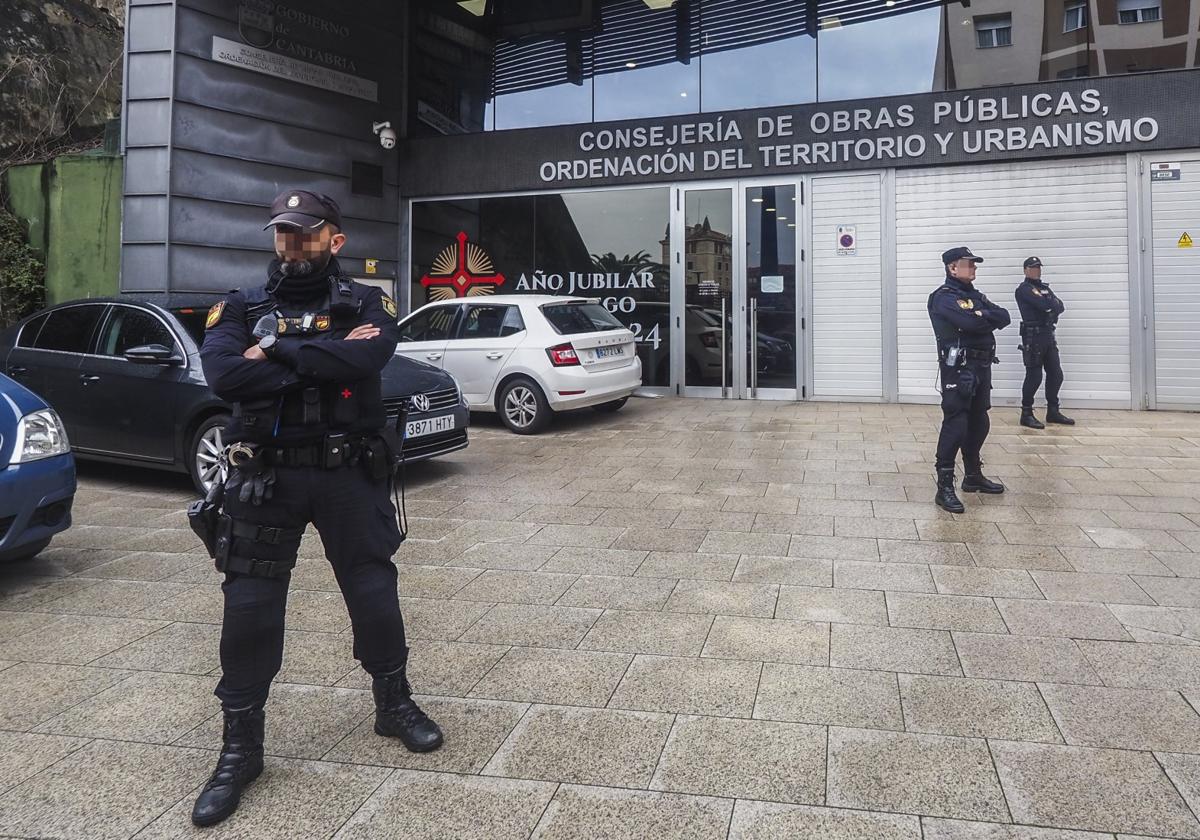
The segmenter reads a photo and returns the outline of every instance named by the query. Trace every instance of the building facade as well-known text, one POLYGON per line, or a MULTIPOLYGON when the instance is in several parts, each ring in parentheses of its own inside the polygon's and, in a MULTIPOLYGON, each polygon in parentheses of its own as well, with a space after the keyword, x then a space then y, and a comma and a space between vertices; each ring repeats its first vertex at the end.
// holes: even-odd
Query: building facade
MULTIPOLYGON (((359 278, 392 289, 406 312, 440 297, 547 291, 598 298, 637 333, 646 387, 666 393, 736 399, 932 401, 937 367, 924 301, 941 280, 940 252, 964 243, 986 258, 978 284, 1012 311, 1023 258, 1036 253, 1068 310, 1061 323, 1066 404, 1140 408, 1200 408, 1200 248, 1191 245, 1200 232, 1200 0, 542 0, 415 0, 407 4, 190 0, 131 2, 128 23, 122 290, 176 306, 263 278, 271 241, 260 229, 265 206, 280 188, 301 183, 339 197, 350 236, 343 264, 359 278), (384 149, 378 134, 392 130, 400 140, 384 149)), ((1015 328, 1000 334, 995 401, 1015 401, 1023 374, 1015 328)))

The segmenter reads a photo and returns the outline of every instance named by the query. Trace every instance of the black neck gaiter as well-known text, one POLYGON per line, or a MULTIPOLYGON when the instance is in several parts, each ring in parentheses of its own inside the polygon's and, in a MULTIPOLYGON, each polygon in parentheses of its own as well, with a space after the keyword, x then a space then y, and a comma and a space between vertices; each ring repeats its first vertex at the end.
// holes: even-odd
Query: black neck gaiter
POLYGON ((303 276, 289 276, 282 273, 279 260, 272 261, 269 274, 268 291, 280 299, 290 303, 302 303, 326 296, 329 289, 329 276, 339 273, 335 259, 331 259, 323 268, 303 276))

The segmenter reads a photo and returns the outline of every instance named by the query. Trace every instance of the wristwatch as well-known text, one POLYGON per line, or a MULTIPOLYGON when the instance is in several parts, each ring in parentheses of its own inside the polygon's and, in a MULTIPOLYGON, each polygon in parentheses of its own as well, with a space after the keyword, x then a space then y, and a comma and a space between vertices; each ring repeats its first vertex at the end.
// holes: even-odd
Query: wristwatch
POLYGON ((266 355, 270 355, 270 353, 277 343, 277 335, 273 333, 263 336, 258 342, 258 346, 266 355))

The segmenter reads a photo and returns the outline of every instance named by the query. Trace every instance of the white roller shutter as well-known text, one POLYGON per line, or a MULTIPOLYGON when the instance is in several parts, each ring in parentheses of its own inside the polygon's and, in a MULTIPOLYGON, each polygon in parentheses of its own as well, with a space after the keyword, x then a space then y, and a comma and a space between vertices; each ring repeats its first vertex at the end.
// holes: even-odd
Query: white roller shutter
POLYGON ((997 334, 1000 363, 993 368, 994 400, 1019 399, 1024 370, 1017 346, 1019 315, 1013 292, 1023 278, 1022 260, 1029 255, 1039 255, 1045 264, 1043 276, 1067 305, 1057 333, 1066 377, 1061 399, 1067 405, 1084 400, 1131 406, 1127 187, 1125 158, 1097 159, 953 167, 897 173, 897 258, 899 391, 901 400, 924 401, 935 399, 936 355, 926 307, 927 295, 941 283, 940 253, 951 247, 964 244, 987 261, 980 266, 977 285, 989 298, 1010 310, 1014 325, 997 334))
POLYGON ((1152 182, 1154 348, 1156 406, 1162 408, 1200 408, 1200 160, 1180 160, 1180 180, 1152 182), (1185 233, 1193 243, 1191 247, 1180 247, 1180 241, 1185 233))
POLYGON ((812 301, 813 395, 819 397, 856 397, 883 398, 883 350, 881 254, 881 177, 876 175, 816 177, 811 182, 812 301), (854 255, 838 255, 837 234, 839 225, 854 225, 858 234, 854 255))

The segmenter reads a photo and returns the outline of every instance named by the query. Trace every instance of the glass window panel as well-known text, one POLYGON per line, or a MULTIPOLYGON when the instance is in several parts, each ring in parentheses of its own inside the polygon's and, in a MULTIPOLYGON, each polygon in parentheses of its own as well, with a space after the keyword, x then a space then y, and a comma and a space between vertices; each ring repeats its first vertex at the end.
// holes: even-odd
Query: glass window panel
POLYGON ((105 309, 105 305, 91 305, 73 306, 53 311, 36 339, 36 349, 53 350, 65 352, 85 353, 98 321, 105 309))
POLYGON ((488 339, 499 338, 520 330, 505 332, 504 327, 508 317, 508 312, 517 309, 511 306, 497 305, 479 305, 467 307, 467 311, 459 337, 465 339, 488 339))
POLYGON ((747 347, 747 364, 755 363, 757 374, 755 381, 758 388, 794 389, 797 385, 796 349, 797 343, 796 280, 796 220, 797 205, 794 185, 780 185, 745 188, 747 298, 755 303, 755 318, 748 324, 747 347))
POLYGON ((725 386, 732 385, 732 333, 729 327, 732 316, 732 259, 733 203, 730 189, 687 190, 684 203, 685 251, 689 256, 689 266, 685 273, 685 294, 684 385, 690 386, 722 387, 722 368, 725 374, 725 386), (725 322, 722 326, 722 304, 724 304, 725 322))
POLYGON ((601 121, 695 113, 700 110, 699 0, 678 0, 666 5, 655 2, 653 8, 642 0, 610 0, 601 6, 602 26, 593 39, 594 104, 593 119, 601 121))
POLYGON ((147 311, 119 306, 114 309, 102 333, 97 354, 109 356, 121 356, 129 349, 140 346, 156 344, 171 348, 175 345, 174 338, 158 319, 147 311))
POLYGON ((815 38, 807 35, 806 0, 774 0, 753 5, 729 0, 703 0, 701 23, 701 84, 702 110, 706 112, 813 102, 816 98, 817 51, 815 38))
POLYGON ((926 92, 940 88, 942 75, 937 64, 942 25, 942 12, 937 7, 916 12, 842 26, 823 26, 818 32, 818 100, 825 101, 889 96, 926 92))
POLYGON ((497 43, 495 59, 495 97, 489 105, 494 114, 494 126, 497 130, 587 122, 592 119, 593 82, 591 76, 592 39, 581 37, 570 39, 559 37, 497 43))
POLYGON ((445 305, 431 308, 418 313, 407 319, 400 324, 400 342, 410 342, 442 341, 448 339, 451 326, 458 307, 445 305))
POLYGON ((21 331, 17 342, 17 346, 22 347, 33 347, 40 331, 47 319, 49 315, 43 314, 27 322, 21 331))

